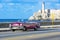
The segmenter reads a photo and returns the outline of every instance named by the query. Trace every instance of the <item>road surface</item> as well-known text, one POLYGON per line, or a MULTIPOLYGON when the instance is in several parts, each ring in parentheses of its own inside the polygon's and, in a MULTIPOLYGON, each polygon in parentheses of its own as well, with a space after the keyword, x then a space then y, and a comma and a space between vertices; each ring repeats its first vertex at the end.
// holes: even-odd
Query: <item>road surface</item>
POLYGON ((48 29, 44 29, 37 31, 24 31, 26 32, 19 31, 11 32, 13 31, 5 32, 0 32, 0 40, 60 40, 60 28, 50 28, 48 29))

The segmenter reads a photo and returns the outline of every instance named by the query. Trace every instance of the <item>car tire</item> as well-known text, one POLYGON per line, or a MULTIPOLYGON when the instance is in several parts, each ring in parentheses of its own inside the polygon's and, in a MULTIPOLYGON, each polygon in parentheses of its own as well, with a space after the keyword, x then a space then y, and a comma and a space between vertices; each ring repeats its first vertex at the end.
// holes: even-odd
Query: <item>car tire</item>
POLYGON ((25 25, 23 28, 23 31, 27 31, 27 29, 25 25))
POLYGON ((34 31, 37 31, 37 27, 36 28, 35 26, 34 31))
POLYGON ((15 30, 16 29, 12 29, 13 33, 15 30))

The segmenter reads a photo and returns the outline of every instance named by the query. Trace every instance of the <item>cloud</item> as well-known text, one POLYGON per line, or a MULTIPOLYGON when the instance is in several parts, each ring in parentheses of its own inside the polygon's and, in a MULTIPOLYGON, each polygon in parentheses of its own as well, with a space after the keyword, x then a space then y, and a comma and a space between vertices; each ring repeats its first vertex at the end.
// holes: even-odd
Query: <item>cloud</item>
POLYGON ((54 6, 56 6, 56 8, 60 9, 60 4, 58 3, 54 6))
POLYGON ((0 3, 0 8, 3 8, 3 4, 0 3))
POLYGON ((8 5, 16 5, 13 3, 8 3, 8 5))
POLYGON ((29 10, 33 10, 34 6, 30 6, 32 7, 26 9, 24 12, 28 12, 29 10))
POLYGON ((44 4, 48 5, 52 5, 51 4, 50 2, 48 2, 44 4))
POLYGON ((11 2, 13 0, 1 0, 4 2, 11 2))
POLYGON ((56 6, 60 6, 59 2, 58 4, 57 2, 56 6))
POLYGON ((38 2, 40 0, 23 0, 21 1, 28 2, 38 2))
POLYGON ((49 1, 57 2, 60 0, 51 0, 49 1))
POLYGON ((59 2, 59 0, 44 0, 42 1, 49 2, 59 2))

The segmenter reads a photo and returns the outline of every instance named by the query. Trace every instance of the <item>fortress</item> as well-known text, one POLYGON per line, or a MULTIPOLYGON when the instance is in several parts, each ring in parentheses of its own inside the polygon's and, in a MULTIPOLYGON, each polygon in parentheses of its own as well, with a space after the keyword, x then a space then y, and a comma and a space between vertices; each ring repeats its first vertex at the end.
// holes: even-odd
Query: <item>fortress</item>
POLYGON ((56 9, 45 9, 45 3, 43 1, 42 5, 42 9, 37 12, 36 12, 28 19, 31 20, 41 20, 41 19, 43 20, 52 19, 50 20, 55 19, 53 20, 57 19, 60 19, 60 10, 56 9))

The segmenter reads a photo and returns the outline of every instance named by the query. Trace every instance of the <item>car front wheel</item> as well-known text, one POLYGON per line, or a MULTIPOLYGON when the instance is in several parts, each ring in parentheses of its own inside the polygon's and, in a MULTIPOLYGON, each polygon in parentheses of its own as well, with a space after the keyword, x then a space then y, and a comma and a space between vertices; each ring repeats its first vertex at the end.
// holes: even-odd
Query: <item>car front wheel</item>
POLYGON ((12 29, 13 33, 15 30, 16 29, 12 29))

